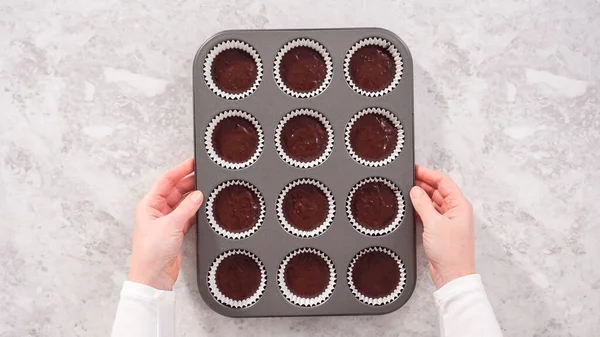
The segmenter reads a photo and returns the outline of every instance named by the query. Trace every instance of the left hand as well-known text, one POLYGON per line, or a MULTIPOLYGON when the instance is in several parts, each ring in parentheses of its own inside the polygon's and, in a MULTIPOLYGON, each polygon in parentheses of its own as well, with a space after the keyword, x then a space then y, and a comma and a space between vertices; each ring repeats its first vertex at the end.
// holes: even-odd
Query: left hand
POLYGON ((128 280, 147 285, 160 290, 171 290, 178 277, 181 261, 181 250, 185 234, 194 222, 194 217, 204 198, 200 191, 195 190, 194 159, 191 158, 163 174, 139 203, 136 210, 131 263, 128 280))

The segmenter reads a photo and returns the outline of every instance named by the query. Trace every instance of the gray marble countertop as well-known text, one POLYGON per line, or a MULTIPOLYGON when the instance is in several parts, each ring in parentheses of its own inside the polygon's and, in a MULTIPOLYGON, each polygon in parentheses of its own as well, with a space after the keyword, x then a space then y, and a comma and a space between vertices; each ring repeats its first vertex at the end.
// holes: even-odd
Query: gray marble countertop
MULTIPOLYGON (((213 33, 230 28, 270 28, 380 26, 398 33, 411 48, 415 63, 416 161, 446 172, 458 182, 473 203, 476 215, 477 266, 506 336, 590 336, 600 332, 600 208, 594 203, 600 199, 600 25, 600 3, 596 0, 475 1, 321 1, 182 0, 178 1, 2 0, 0 12, 0 336, 108 336, 120 289, 127 273, 134 205, 160 172, 192 155, 191 63, 198 46, 213 33)), ((213 313, 201 300, 196 286, 193 235, 186 240, 183 270, 176 287, 178 336, 437 336, 437 317, 422 247, 418 247, 418 285, 408 304, 392 314, 375 317, 342 317, 251 319, 232 320, 213 313)))

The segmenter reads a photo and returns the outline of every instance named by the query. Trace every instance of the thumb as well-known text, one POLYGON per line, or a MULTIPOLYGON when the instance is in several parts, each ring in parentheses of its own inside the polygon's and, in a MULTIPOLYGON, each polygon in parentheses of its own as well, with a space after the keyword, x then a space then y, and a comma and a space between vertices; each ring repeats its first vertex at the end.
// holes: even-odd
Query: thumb
POLYGON ((182 201, 180 203, 167 217, 169 221, 173 223, 178 230, 182 230, 184 232, 189 228, 189 224, 191 219, 196 213, 201 205, 203 201, 203 194, 199 191, 193 191, 182 201))
POLYGON ((434 207, 432 201, 422 188, 418 186, 414 186, 410 192, 410 197, 414 207, 416 211, 420 217, 425 227, 429 224, 437 219, 440 215, 434 207))

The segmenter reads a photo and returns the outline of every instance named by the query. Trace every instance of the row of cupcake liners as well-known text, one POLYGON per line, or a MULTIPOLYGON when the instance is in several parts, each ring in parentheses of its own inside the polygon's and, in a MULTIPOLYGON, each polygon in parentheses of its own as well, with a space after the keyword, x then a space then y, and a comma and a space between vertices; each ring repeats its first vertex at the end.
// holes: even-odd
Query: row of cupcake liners
MULTIPOLYGON (((276 275, 276 282, 281 296, 294 305, 307 308, 319 306, 327 301, 333 294, 339 282, 335 262, 321 250, 309 247, 304 247, 292 251, 285 256, 278 265, 276 275), (328 281, 321 293, 309 297, 296 294, 288 285, 285 276, 287 268, 291 260, 301 254, 313 254, 319 258, 326 264, 328 281)), ((344 277, 354 298, 364 304, 371 306, 383 306, 388 305, 397 300, 402 294, 405 288, 407 280, 407 272, 404 263, 398 254, 388 248, 380 246, 373 246, 361 250, 353 257, 346 269, 344 277), (370 297, 362 294, 353 281, 354 268, 358 260, 365 255, 374 252, 383 253, 392 258, 398 269, 399 278, 398 283, 389 294, 379 297, 370 297)), ((258 256, 251 252, 243 249, 233 249, 224 252, 217 256, 210 265, 206 279, 209 291, 215 300, 222 305, 236 309, 247 308, 257 303, 262 297, 267 289, 270 277, 264 264, 258 256), (260 281, 256 290, 248 297, 237 301, 223 293, 219 287, 217 272, 220 265, 225 259, 236 255, 241 255, 251 258, 260 272, 260 281)))
MULTIPOLYGON (((303 99, 314 97, 324 92, 331 83, 334 72, 334 68, 332 58, 326 47, 321 43, 311 38, 297 38, 286 43, 280 48, 275 57, 273 66, 274 70, 273 74, 275 81, 280 89, 291 97, 303 99), (326 68, 326 74, 318 88, 308 92, 301 92, 293 90, 285 83, 280 74, 281 62, 286 53, 297 47, 305 47, 313 49, 321 55, 326 68)), ((400 52, 392 42, 379 37, 369 37, 358 41, 347 50, 343 63, 343 73, 347 84, 358 94, 371 98, 385 96, 397 87, 403 75, 403 61, 400 52), (361 88, 353 81, 350 70, 350 62, 354 54, 361 48, 372 45, 380 47, 388 51, 394 61, 395 73, 391 83, 382 90, 368 91, 361 88)), ((234 40, 221 41, 211 49, 204 60, 203 73, 206 84, 214 94, 222 98, 230 100, 237 100, 246 98, 256 91, 262 82, 263 72, 263 63, 258 50, 242 40, 234 40), (232 49, 239 49, 249 54, 254 61, 257 69, 256 79, 250 88, 240 93, 229 93, 223 90, 216 84, 212 74, 212 70, 215 59, 221 52, 232 49)))
MULTIPOLYGON (((265 132, 257 118, 247 112, 240 110, 226 110, 216 115, 207 125, 204 137, 204 145, 211 160, 221 167, 232 170, 238 170, 246 168, 258 161, 264 148, 265 132), (213 145, 213 133, 219 122, 231 117, 238 117, 246 119, 255 127, 259 139, 257 149, 249 159, 240 163, 230 162, 220 157, 213 145)), ((279 122, 274 132, 275 148, 280 158, 290 166, 305 169, 313 168, 324 163, 334 150, 334 141, 335 137, 332 125, 324 115, 316 110, 301 108, 287 113, 279 122), (287 122, 296 116, 308 116, 316 119, 321 123, 327 134, 327 144, 322 154, 317 158, 307 162, 296 160, 287 154, 282 144, 282 135, 283 129, 287 122)), ((397 158, 403 149, 405 138, 404 129, 400 120, 394 113, 386 109, 375 107, 370 107, 359 111, 347 122, 344 132, 344 145, 349 155, 357 162, 368 167, 381 167, 389 164, 397 158), (396 130, 397 143, 391 153, 383 159, 374 161, 360 157, 354 150, 350 138, 351 129, 359 119, 367 115, 379 115, 389 120, 396 130)))
MULTIPOLYGON (((321 181, 311 178, 299 178, 287 184, 278 195, 275 208, 279 224, 289 234, 296 237, 305 239, 317 237, 325 233, 333 224, 336 212, 336 201, 330 189, 321 181), (313 185, 321 191, 327 199, 328 207, 325 220, 318 226, 310 231, 306 231, 296 228, 289 222, 284 213, 284 197, 295 187, 304 184, 313 185)), ((213 230, 222 237, 231 240, 239 240, 249 238, 259 230, 263 224, 267 210, 264 198, 259 189, 247 181, 237 179, 233 179, 221 183, 213 190, 208 195, 205 208, 207 222, 213 230), (254 193, 259 201, 260 213, 258 220, 250 229, 242 232, 232 232, 222 227, 217 220, 214 213, 215 202, 220 192, 226 188, 235 185, 242 186, 254 193)), ((349 224, 358 232, 367 236, 384 236, 390 234, 400 227, 405 215, 405 204, 404 197, 399 187, 391 180, 381 177, 368 177, 356 183, 348 193, 345 201, 346 217, 349 224), (396 198, 397 214, 390 224, 380 229, 369 229, 359 223, 352 211, 353 196, 358 189, 368 183, 382 183, 390 189, 396 198)))

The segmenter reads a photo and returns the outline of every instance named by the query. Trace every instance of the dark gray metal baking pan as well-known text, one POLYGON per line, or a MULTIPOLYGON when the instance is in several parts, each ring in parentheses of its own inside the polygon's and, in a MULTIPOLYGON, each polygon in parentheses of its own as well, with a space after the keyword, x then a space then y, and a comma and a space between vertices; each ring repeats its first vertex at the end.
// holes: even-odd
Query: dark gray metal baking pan
POLYGON ((414 184, 413 63, 409 49, 399 37, 390 31, 378 28, 349 28, 343 29, 268 30, 234 30, 221 32, 210 38, 198 51, 193 64, 194 131, 197 187, 207 195, 220 183, 233 179, 248 181, 259 189, 266 201, 266 216, 263 226, 249 238, 238 240, 226 239, 215 232, 208 224, 204 205, 199 211, 197 217, 197 275, 200 294, 208 306, 222 315, 234 317, 304 316, 321 315, 365 315, 389 313, 403 306, 411 296, 416 284, 415 217, 408 193, 414 184), (275 151, 274 132, 279 121, 289 112, 300 108, 314 109, 325 115, 332 125, 334 133, 334 145, 332 153, 324 163, 312 169, 295 168, 285 163, 275 151), (327 89, 316 97, 305 99, 295 98, 283 92, 275 82, 273 66, 276 55, 284 44, 296 38, 312 38, 326 47, 333 61, 333 78, 327 89), (204 135, 208 124, 215 115, 230 109, 244 110, 257 118, 264 132, 265 140, 263 152, 254 164, 242 170, 231 170, 220 167, 210 159, 204 144, 204 135), (331 226, 323 235, 308 239, 292 236, 281 227, 275 210, 278 194, 289 182, 300 178, 313 178, 322 182, 332 191, 336 204, 336 214, 331 226), (383 167, 372 168, 359 164, 350 157, 344 142, 345 126, 354 114, 368 107, 384 108, 394 113, 401 122, 404 130, 404 147, 396 159, 383 167), (257 90, 248 97, 238 100, 228 100, 215 95, 207 85, 203 73, 203 63, 210 49, 220 42, 233 39, 243 41, 254 47, 260 55, 264 69, 263 78, 257 90), (374 176, 387 178, 395 183, 403 193, 406 209, 402 224, 390 234, 378 237, 366 236, 356 231, 349 222, 345 209, 346 197, 354 185, 363 179, 374 176), (402 79, 394 90, 381 97, 372 98, 363 96, 352 90, 345 80, 343 66, 346 53, 360 39, 378 36, 393 43, 400 53, 403 63, 402 79), (283 297, 277 283, 277 273, 279 265, 287 254, 302 247, 311 247, 321 250, 333 260, 337 274, 337 283, 332 295, 326 302, 314 307, 302 307, 292 304, 283 297), (383 246, 396 252, 403 261, 406 271, 406 284, 401 296, 390 304, 378 306, 364 304, 354 297, 349 288, 346 273, 352 259, 360 250, 374 246, 383 246), (267 279, 266 289, 259 301, 249 307, 240 309, 231 308, 216 301, 208 288, 207 275, 210 265, 222 252, 237 248, 247 250, 255 254, 266 267, 267 279))

